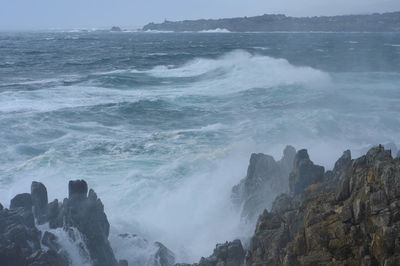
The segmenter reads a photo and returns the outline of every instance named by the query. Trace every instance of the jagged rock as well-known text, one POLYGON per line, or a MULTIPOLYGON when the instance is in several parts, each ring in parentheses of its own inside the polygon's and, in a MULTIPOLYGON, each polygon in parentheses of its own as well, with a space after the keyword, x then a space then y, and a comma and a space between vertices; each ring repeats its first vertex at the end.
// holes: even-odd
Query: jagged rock
POLYGON ((7 261, 7 258, 12 257, 17 254, 21 254, 23 258, 36 251, 40 248, 40 231, 37 230, 34 225, 33 216, 32 212, 21 207, 11 210, 5 209, 0 211, 0 255, 0 261, 4 260, 7 261))
MULTIPOLYGON (((34 223, 34 215, 40 224, 49 222, 50 228, 62 228, 67 231, 73 241, 75 236, 71 232, 77 229, 82 236, 93 266, 116 266, 120 265, 116 260, 113 252, 108 241, 109 229, 109 224, 104 211, 104 206, 93 190, 88 191, 87 184, 83 179, 69 182, 69 198, 64 200, 62 205, 56 200, 48 204, 47 191, 44 185, 38 182, 33 182, 31 188, 31 194, 27 193, 20 194, 11 199, 10 209, 0 209, 0 266, 6 265, 43 266, 64 266, 69 264, 65 252, 58 253, 61 249, 61 245, 55 235, 47 231, 43 232, 43 238, 34 223)), ((159 256, 165 256, 162 250, 159 256)), ((123 260, 121 265, 126 265, 123 260)))
POLYGON ((295 157, 293 170, 290 174, 289 179, 289 184, 290 192, 297 195, 303 192, 305 188, 313 184, 321 182, 323 178, 324 174, 324 167, 316 165, 310 160, 308 155, 307 150, 303 149, 303 150, 298 151, 295 157))
POLYGON ((386 150, 390 150, 393 156, 395 156, 399 151, 396 144, 392 142, 388 142, 390 143, 387 143, 383 145, 386 150))
POLYGON ((350 150, 346 150, 342 155, 336 162, 333 169, 333 172, 335 176, 342 176, 345 174, 348 167, 351 162, 351 154, 350 150))
POLYGON ((31 195, 28 193, 17 194, 11 201, 10 204, 10 209, 15 209, 21 207, 27 210, 31 210, 32 208, 32 202, 31 195))
POLYGON ((60 249, 60 245, 57 241, 57 237, 53 234, 51 232, 45 231, 42 238, 42 244, 43 244, 49 248, 50 250, 59 251, 60 249))
POLYGON ((122 31, 120 27, 116 26, 113 26, 110 30, 110 31, 117 32, 121 32, 122 31))
POLYGON ((69 266, 68 260, 53 250, 49 250, 47 251, 37 251, 27 258, 27 266, 69 266))
POLYGON ((163 243, 158 242, 153 243, 158 247, 158 249, 154 257, 155 257, 154 266, 173 266, 175 263, 175 256, 173 252, 166 247, 162 244, 163 243))
POLYGON ((6 247, 0 247, 0 266, 26 266, 26 262, 24 256, 20 247, 14 243, 6 247))
POLYGON ((98 199, 96 193, 91 189, 87 197, 87 183, 83 180, 69 181, 69 199, 65 199, 63 204, 61 213, 64 215, 65 225, 68 227, 76 227, 84 237, 87 246, 94 265, 99 266, 109 266, 118 265, 108 240, 110 226, 104 211, 104 207, 100 199, 98 199))
POLYGON ((33 181, 31 185, 31 196, 33 208, 33 212, 35 217, 38 221, 39 224, 45 223, 46 219, 48 200, 47 190, 46 188, 42 183, 33 181))
POLYGON ((3 206, 0 202, 0 211, 3 210, 3 206))
POLYGON ((76 180, 74 181, 69 181, 69 196, 68 198, 70 199, 74 197, 82 198, 86 198, 88 191, 88 186, 85 180, 76 180))
POLYGON ((119 266, 128 266, 128 261, 126 260, 119 260, 118 264, 119 262, 119 266))
POLYGON ((242 207, 242 216, 251 221, 255 220, 258 214, 262 212, 266 208, 270 209, 273 199, 278 195, 288 191, 288 180, 289 174, 293 166, 293 162, 296 151, 293 147, 287 146, 284 150, 282 159, 280 161, 276 162, 272 156, 261 154, 252 154, 248 168, 246 177, 237 185, 232 188, 232 199, 235 204, 242 207))
MULTIPOLYGON (((202 257, 198 264, 193 264, 192 266, 240 266, 244 265, 245 252, 242 246, 241 241, 237 239, 231 242, 227 242, 223 244, 217 244, 214 250, 212 255, 206 258, 202 257)), ((177 264, 174 266, 191 266, 190 264, 184 264, 177 264)))
MULTIPOLYGON (((385 150, 382 145, 370 149, 367 154, 355 160, 349 160, 350 153, 346 152, 336 163, 334 170, 326 172, 323 178, 312 179, 318 182, 311 187, 311 191, 315 187, 314 192, 310 194, 310 187, 297 194, 279 196, 273 204, 272 212, 265 211, 258 220, 255 233, 251 241, 250 248, 246 255, 246 265, 376 265, 398 265, 400 250, 400 196, 398 192, 400 188, 399 175, 400 160, 392 158, 390 151, 385 150), (329 180, 341 180, 340 184, 336 183, 340 188, 330 187, 329 180)), ((311 170, 304 178, 314 175, 311 170)), ((295 166, 298 161, 296 157, 295 166)))
POLYGON ((290 195, 286 194, 281 194, 275 199, 272 205, 272 209, 271 210, 272 212, 281 213, 281 214, 289 211, 293 209, 294 208, 293 199, 290 195))
POLYGON ((55 200, 48 204, 47 211, 47 218, 49 222, 49 227, 53 229, 58 227, 62 227, 63 225, 63 217, 64 216, 60 215, 60 208, 59 203, 57 199, 55 199, 55 200))

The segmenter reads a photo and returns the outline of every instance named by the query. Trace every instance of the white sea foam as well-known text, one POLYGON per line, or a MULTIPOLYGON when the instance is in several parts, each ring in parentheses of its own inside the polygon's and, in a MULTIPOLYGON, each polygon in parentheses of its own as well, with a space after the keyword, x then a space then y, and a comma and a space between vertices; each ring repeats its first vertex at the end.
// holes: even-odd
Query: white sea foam
MULTIPOLYGON (((76 228, 72 227, 66 230, 62 228, 50 229, 49 224, 40 225, 36 224, 37 228, 41 231, 43 236, 44 232, 47 231, 55 235, 56 237, 56 242, 60 245, 60 249, 58 252, 66 256, 70 265, 79 266, 92 266, 92 262, 90 259, 89 252, 81 234, 76 228)), ((46 249, 47 247, 42 244, 42 248, 46 249)))
POLYGON ((174 33, 174 31, 167 31, 153 30, 147 30, 142 32, 147 33, 174 33))
POLYGON ((259 50, 270 50, 270 48, 268 47, 252 47, 252 49, 259 50))
POLYGON ((218 28, 214 29, 206 30, 198 31, 201 33, 228 33, 232 32, 228 30, 223 28, 218 28))
POLYGON ((258 55, 253 55, 243 50, 235 50, 224 55, 216 59, 200 58, 195 59, 179 67, 172 68, 164 66, 159 66, 147 72, 150 76, 159 77, 199 77, 203 75, 214 75, 219 72, 219 76, 208 77, 194 84, 195 88, 192 87, 187 93, 194 93, 221 94, 242 91, 254 88, 268 88, 277 86, 292 85, 307 85, 311 86, 316 83, 320 87, 328 86, 330 82, 330 76, 322 71, 308 67, 298 66, 294 66, 284 59, 278 59, 266 56, 258 55))
POLYGON ((154 93, 144 91, 134 90, 123 91, 119 90, 95 87, 88 87, 70 86, 68 87, 57 87, 46 89, 27 91, 7 91, 0 93, 0 113, 21 112, 30 112, 34 111, 39 112, 53 111, 65 108, 71 108, 83 106, 91 106, 100 104, 117 103, 127 101, 136 102, 144 98, 144 94, 146 99, 149 99, 154 93))
MULTIPOLYGON (((0 170, 0 201, 4 206, 15 194, 29 191, 31 180, 41 181, 47 186, 50 198, 62 199, 67 193, 67 184, 70 179, 85 178, 102 200, 111 225, 111 243, 119 259, 127 259, 131 262, 148 261, 154 253, 153 241, 160 241, 178 255, 178 262, 197 262, 201 256, 209 256, 216 243, 250 236, 255 228, 240 224, 239 214, 230 204, 230 189, 245 176, 251 152, 263 152, 280 158, 284 144, 291 144, 298 148, 308 148, 311 160, 330 168, 345 149, 352 148, 353 158, 361 154, 361 149, 383 141, 399 139, 398 96, 399 77, 393 74, 373 73, 326 73, 317 69, 295 65, 286 60, 236 50, 211 59, 198 57, 182 65, 165 65, 146 70, 131 70, 132 66, 109 72, 93 73, 96 79, 103 74, 107 78, 118 78, 118 73, 151 81, 151 85, 144 85, 138 89, 134 85, 121 89, 112 89, 98 81, 30 91, 5 91, 0 93, 1 148, 4 154, 0 170), (110 115, 100 108, 86 110, 74 107, 102 105, 111 103, 111 122, 102 116, 110 115), (66 117, 61 113, 36 113, 58 110, 70 107, 74 117, 66 117), (117 236, 122 233, 139 234, 136 239, 122 240, 117 236), (137 112, 135 102, 146 99, 143 113, 137 112), (160 99, 167 105, 166 110, 148 102, 160 99), (21 146, 39 150, 27 155, 21 151, 21 146), (120 102, 123 110, 133 108, 133 112, 118 112, 120 102), (172 113, 172 118, 164 116, 164 111, 172 113), (145 245, 143 238, 149 239, 145 245)), ((167 64, 178 64, 173 60, 167 64)))

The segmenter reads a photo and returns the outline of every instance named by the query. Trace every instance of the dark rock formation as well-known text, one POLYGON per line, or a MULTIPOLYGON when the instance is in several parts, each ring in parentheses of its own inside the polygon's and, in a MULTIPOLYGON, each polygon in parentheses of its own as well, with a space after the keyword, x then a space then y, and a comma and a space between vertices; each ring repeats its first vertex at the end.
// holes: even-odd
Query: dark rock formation
MULTIPOLYGON (((57 266, 63 266, 68 265, 67 259, 55 252, 42 250, 40 242, 41 238, 41 233, 35 226, 32 212, 32 208, 16 207, 13 209, 6 209, 0 210, 0 265, 3 266, 15 265, 28 266, 52 265, 57 266)), ((23 197, 16 197, 15 199, 28 198, 25 196, 23 197)))
MULTIPOLYGON (((15 196, 11 201, 10 210, 0 208, 0 266, 7 265, 63 266, 69 263, 68 254, 60 251, 61 245, 58 241, 57 236, 48 231, 41 232, 35 227, 34 218, 40 224, 49 223, 50 228, 62 228, 67 231, 70 236, 74 238, 73 228, 76 228, 83 237, 84 244, 87 248, 93 266, 109 266, 126 265, 126 261, 117 262, 108 240, 109 230, 109 224, 104 211, 104 206, 93 190, 88 191, 87 183, 83 180, 69 181, 69 198, 64 199, 62 205, 56 200, 48 204, 47 190, 44 185, 38 182, 33 182, 31 188, 31 194, 25 193, 15 196)), ((163 256, 166 251, 162 250, 159 257, 163 256)))
MULTIPOLYGON (((313 182, 300 183, 295 193, 281 195, 275 199, 271 213, 266 211, 259 217, 254 235, 251 240, 250 248, 246 255, 246 265, 400 265, 400 159, 392 159, 391 152, 381 146, 370 149, 366 155, 351 161, 350 154, 347 150, 336 163, 333 171, 328 171, 321 177, 318 170, 303 172, 309 174, 297 175, 313 182)), ((300 157, 308 161, 306 155, 295 156, 300 157)))
POLYGON ((72 199, 73 197, 77 198, 82 198, 82 199, 86 197, 88 192, 88 187, 87 183, 83 180, 76 180, 74 181, 70 181, 68 185, 69 189, 69 199, 72 199))
MULTIPOLYGON (((176 261, 174 253, 164 245, 159 242, 151 242, 146 239, 135 234, 124 233, 114 237, 113 241, 119 246, 126 246, 130 247, 131 253, 137 256, 133 255, 130 257, 128 257, 130 265, 162 266, 174 266, 176 261), (136 250, 146 250, 145 254, 142 251, 139 255, 136 250)), ((115 252, 118 254, 118 251, 115 252)))
POLYGON ((348 32, 396 32, 400 31, 400 12, 365 15, 355 15, 335 16, 327 17, 323 16, 319 17, 290 17, 283 15, 277 15, 267 14, 260 16, 250 17, 219 19, 212 19, 188 20, 175 22, 169 21, 165 21, 159 24, 151 23, 144 26, 143 30, 173 31, 177 32, 190 31, 199 31, 219 29, 226 29, 233 32, 260 32, 283 31, 303 31, 307 32, 311 31, 348 32))
POLYGON ((31 194, 33 209, 34 216, 37 218, 39 224, 45 223, 46 219, 48 201, 47 188, 41 183, 33 181, 31 185, 31 194))
POLYGON ((173 252, 166 247, 162 244, 162 243, 158 242, 153 243, 158 247, 158 249, 154 257, 154 266, 173 266, 175 263, 175 256, 173 252))
POLYGON ((227 242, 224 244, 217 244, 214 250, 212 255, 206 258, 202 257, 199 262, 192 265, 183 263, 176 264, 175 266, 219 266, 223 265, 230 266, 240 266, 244 265, 245 252, 243 248, 240 240, 235 240, 231 242, 227 242))
POLYGON ((120 27, 116 26, 113 26, 110 30, 110 31, 115 32, 121 32, 122 31, 120 27))
POLYGON ((250 220, 255 220, 258 215, 266 208, 270 208, 272 202, 275 197, 280 194, 288 191, 288 180, 289 174, 292 169, 296 151, 292 146, 287 146, 284 150, 282 159, 280 161, 276 162, 272 156, 261 154, 252 154, 246 176, 239 184, 233 187, 232 192, 232 199, 235 204, 242 207, 242 216, 250 220))
POLYGON ((390 143, 387 143, 383 145, 385 149, 390 150, 391 150, 393 156, 396 156, 397 153, 400 152, 398 149, 396 144, 392 142, 388 142, 390 143))
POLYGON ((32 208, 32 202, 31 195, 28 193, 17 194, 11 201, 10 204, 10 209, 23 208, 27 210, 33 209, 32 208))
POLYGON ((307 150, 303 149, 303 150, 298 151, 295 157, 293 169, 289 177, 289 183, 290 193, 296 195, 304 191, 305 188, 312 184, 319 183, 322 179, 324 175, 324 167, 316 165, 310 160, 308 155, 307 150))

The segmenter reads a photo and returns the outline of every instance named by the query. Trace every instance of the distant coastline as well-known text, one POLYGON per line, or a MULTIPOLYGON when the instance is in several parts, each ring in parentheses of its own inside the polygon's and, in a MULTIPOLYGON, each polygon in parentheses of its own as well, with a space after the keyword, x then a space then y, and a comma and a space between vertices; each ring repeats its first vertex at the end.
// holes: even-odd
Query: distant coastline
POLYGON ((294 17, 278 14, 267 14, 259 16, 216 19, 205 19, 177 21, 165 21, 162 23, 149 23, 142 28, 143 31, 195 32, 200 32, 213 31, 217 30, 227 32, 400 32, 400 12, 392 12, 390 13, 378 13, 367 15, 353 15, 331 16, 309 17, 294 17))

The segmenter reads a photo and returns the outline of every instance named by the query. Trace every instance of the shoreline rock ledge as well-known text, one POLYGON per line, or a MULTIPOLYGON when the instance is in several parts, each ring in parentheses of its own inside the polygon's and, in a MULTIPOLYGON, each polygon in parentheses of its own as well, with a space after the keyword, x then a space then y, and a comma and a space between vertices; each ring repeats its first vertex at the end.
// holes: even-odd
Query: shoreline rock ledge
POLYGON ((94 266, 127 266, 127 261, 123 260, 117 261, 108 240, 110 226, 105 213, 103 204, 92 189, 88 190, 87 183, 83 180, 69 181, 69 197, 64 199, 60 204, 57 199, 48 204, 47 188, 41 183, 32 181, 31 193, 18 194, 11 201, 9 210, 0 205, 0 266, 62 266, 73 265, 72 259, 69 255, 67 250, 63 250, 58 240, 58 236, 52 233, 53 229, 61 228, 74 241, 78 236, 83 239, 83 243, 78 243, 77 247, 90 264, 94 266), (48 230, 41 230, 37 228, 48 228, 48 230))
POLYGON ((290 176, 290 189, 289 193, 278 196, 273 203, 271 211, 265 210, 258 220, 255 233, 250 242, 250 247, 246 255, 245 266, 274 265, 325 265, 329 266, 344 265, 380 265, 391 266, 400 265, 400 157, 393 158, 390 150, 386 150, 380 145, 370 149, 366 154, 357 159, 351 159, 350 151, 344 152, 341 158, 337 161, 333 170, 323 173, 320 167, 313 165, 309 158, 306 150, 301 150, 296 154, 294 168, 290 176))
MULTIPOLYGON (((217 244, 212 255, 194 264, 175 264, 175 266, 212 266, 317 265, 335 266, 354 265, 376 265, 395 266, 400 265, 400 157, 393 158, 391 152, 380 145, 370 149, 366 154, 356 159, 352 159, 350 151, 345 151, 335 164, 333 170, 325 171, 323 167, 313 164, 306 150, 295 151, 292 147, 287 148, 281 161, 276 162, 272 157, 260 154, 252 156, 247 176, 233 192, 240 192, 238 199, 242 202, 252 202, 252 196, 257 196, 257 208, 270 205, 262 195, 268 190, 267 186, 274 186, 279 189, 281 184, 287 186, 284 193, 277 196, 273 202, 271 208, 265 209, 258 218, 254 234, 251 238, 248 250, 244 250, 240 240, 217 244), (287 170, 291 162, 292 168, 287 170)), ((69 196, 61 203, 56 200, 48 203, 47 188, 39 182, 32 182, 31 193, 18 194, 11 200, 9 210, 0 204, 0 266, 61 266, 74 265, 68 253, 63 250, 58 240, 60 230, 65 236, 79 240, 80 236, 83 242, 78 242, 79 253, 85 255, 92 266, 127 266, 128 262, 124 259, 117 262, 108 239, 110 226, 104 211, 104 206, 93 190, 88 190, 87 183, 83 180, 69 181, 69 196)), ((175 262, 173 253, 160 243, 154 262, 154 266, 173 266, 175 262)))

